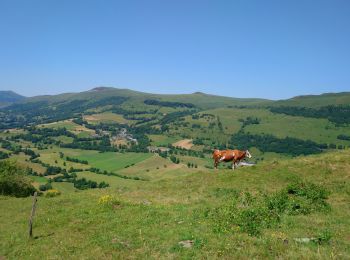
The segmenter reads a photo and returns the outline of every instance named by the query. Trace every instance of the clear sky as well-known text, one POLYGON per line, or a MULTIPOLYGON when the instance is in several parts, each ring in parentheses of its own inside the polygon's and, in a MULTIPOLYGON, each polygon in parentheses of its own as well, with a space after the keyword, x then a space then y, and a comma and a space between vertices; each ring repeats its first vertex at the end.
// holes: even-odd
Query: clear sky
POLYGON ((83 91, 98 86, 111 86, 155 93, 189 93, 197 91, 236 97, 288 98, 296 95, 329 92, 350 91, 350 0, 255 0, 229 1, 219 0, 138 0, 109 1, 105 0, 21 0, 0 0, 0 90, 12 90, 27 96, 83 91))

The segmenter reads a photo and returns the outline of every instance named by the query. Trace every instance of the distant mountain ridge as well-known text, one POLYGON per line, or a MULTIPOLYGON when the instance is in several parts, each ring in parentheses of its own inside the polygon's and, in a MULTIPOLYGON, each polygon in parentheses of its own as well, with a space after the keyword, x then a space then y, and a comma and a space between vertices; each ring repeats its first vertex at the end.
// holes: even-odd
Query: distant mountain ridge
POLYGON ((73 93, 65 93, 54 95, 46 95, 29 97, 25 97, 12 91, 0 91, 0 105, 4 106, 17 102, 22 103, 44 101, 50 103, 64 102, 76 100, 97 100, 115 97, 121 97, 141 101, 148 99, 164 101, 190 103, 198 107, 209 109, 210 108, 229 106, 290 106, 309 107, 313 108, 331 105, 350 105, 350 92, 328 93, 317 95, 303 95, 297 96, 287 99, 277 101, 259 98, 238 98, 209 94, 197 91, 191 94, 158 94, 142 92, 123 88, 119 88, 99 86, 86 91, 73 93))
POLYGON ((274 105, 283 106, 292 106, 315 107, 319 107, 333 105, 350 105, 350 92, 340 92, 338 93, 325 93, 318 95, 303 95, 284 100, 281 100, 274 102, 274 105))
POLYGON ((10 103, 19 101, 25 99, 25 97, 16 93, 12 91, 0 91, 0 102, 4 102, 10 103))

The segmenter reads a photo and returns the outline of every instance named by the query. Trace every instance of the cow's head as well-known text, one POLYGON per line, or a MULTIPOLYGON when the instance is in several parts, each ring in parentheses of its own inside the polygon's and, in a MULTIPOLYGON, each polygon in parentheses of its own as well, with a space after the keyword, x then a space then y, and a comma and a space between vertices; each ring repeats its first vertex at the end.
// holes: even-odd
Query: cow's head
POLYGON ((245 151, 246 153, 245 157, 250 158, 252 157, 249 151, 247 150, 245 151))

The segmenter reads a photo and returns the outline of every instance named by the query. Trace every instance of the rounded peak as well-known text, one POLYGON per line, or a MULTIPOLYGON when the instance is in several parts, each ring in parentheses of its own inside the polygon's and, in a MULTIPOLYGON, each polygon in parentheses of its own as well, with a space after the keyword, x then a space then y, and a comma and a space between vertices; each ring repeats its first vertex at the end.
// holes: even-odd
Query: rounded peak
POLYGON ((96 87, 88 91, 102 91, 112 89, 109 87, 104 87, 100 86, 102 87, 96 87))

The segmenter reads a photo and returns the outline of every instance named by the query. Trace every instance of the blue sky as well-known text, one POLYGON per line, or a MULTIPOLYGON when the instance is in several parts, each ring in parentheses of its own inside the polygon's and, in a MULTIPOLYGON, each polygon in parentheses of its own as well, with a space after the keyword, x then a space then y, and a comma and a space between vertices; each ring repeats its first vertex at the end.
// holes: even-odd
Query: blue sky
POLYGON ((284 1, 256 0, 229 1, 219 0, 161 0, 157 1, 147 0, 104 1, 74 0, 0 0, 0 90, 12 90, 27 96, 83 91, 98 86, 111 86, 155 93, 189 93, 197 91, 236 97, 257 97, 275 99, 288 98, 297 95, 330 92, 350 91, 350 0, 296 0, 284 1))

